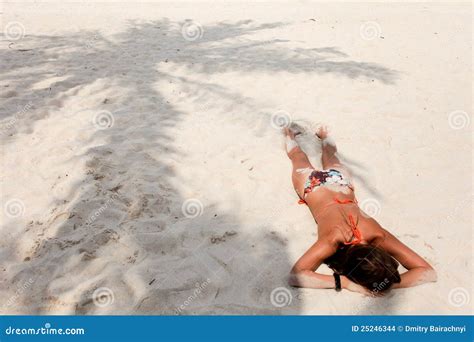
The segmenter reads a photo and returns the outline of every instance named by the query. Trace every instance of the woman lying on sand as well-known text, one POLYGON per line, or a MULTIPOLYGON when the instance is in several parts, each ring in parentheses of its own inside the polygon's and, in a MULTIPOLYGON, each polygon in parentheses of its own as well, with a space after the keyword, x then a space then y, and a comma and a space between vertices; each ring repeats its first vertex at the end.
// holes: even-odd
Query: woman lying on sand
POLYGON ((322 127, 315 133, 322 142, 322 162, 323 170, 315 170, 307 156, 300 148, 295 140, 295 133, 290 129, 285 129, 287 154, 293 164, 292 181, 301 203, 306 203, 318 225, 318 239, 295 264, 291 271, 289 283, 293 286, 309 288, 335 288, 338 292, 342 288, 370 295, 382 294, 392 288, 401 288, 415 286, 423 283, 436 281, 436 274, 432 267, 421 257, 405 245, 366 214, 358 207, 353 188, 346 170, 336 156, 337 149, 326 128, 322 127), (322 263, 327 264, 334 272, 334 276, 326 275, 315 272, 322 263), (408 271, 400 275, 397 269, 400 262, 408 271))

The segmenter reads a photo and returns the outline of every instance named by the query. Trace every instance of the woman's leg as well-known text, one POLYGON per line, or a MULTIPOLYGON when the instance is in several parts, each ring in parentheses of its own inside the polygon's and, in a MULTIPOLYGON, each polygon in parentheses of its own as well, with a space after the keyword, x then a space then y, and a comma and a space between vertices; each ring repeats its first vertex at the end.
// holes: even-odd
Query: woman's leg
POLYGON ((322 154, 321 158, 323 169, 335 168, 336 169, 343 173, 347 180, 351 181, 351 174, 347 166, 342 163, 337 156, 337 149, 336 144, 333 138, 328 134, 328 130, 325 126, 321 126, 316 132, 316 136, 320 138, 322 143, 322 154))
POLYGON ((292 179, 293 185, 298 195, 302 198, 304 197, 304 185, 309 175, 314 169, 309 160, 306 154, 304 153, 296 142, 294 133, 290 128, 285 128, 284 131, 285 135, 286 147, 287 154, 292 163, 293 167, 292 174, 292 179))
POLYGON ((327 126, 320 126, 316 132, 316 136, 320 138, 322 143, 322 154, 321 158, 323 169, 328 169, 334 167, 340 167, 342 166, 340 161, 336 155, 337 151, 336 145, 333 139, 329 136, 327 126))

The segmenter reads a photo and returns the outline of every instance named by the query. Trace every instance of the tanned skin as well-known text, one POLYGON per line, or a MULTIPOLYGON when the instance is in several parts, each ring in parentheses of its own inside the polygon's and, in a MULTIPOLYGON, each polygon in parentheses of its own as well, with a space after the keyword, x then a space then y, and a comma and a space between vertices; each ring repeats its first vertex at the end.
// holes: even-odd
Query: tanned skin
MULTIPOLYGON (((332 191, 323 185, 313 192, 308 193, 304 198, 317 224, 318 230, 318 238, 299 259, 292 268, 289 279, 289 284, 293 286, 318 289, 331 288, 335 287, 334 277, 316 272, 323 261, 335 253, 338 248, 345 242, 350 240, 353 234, 351 229, 341 212, 343 205, 345 213, 349 213, 358 218, 358 228, 362 234, 363 239, 361 243, 376 246, 386 251, 408 270, 401 275, 401 282, 393 285, 392 288, 405 288, 436 281, 437 277, 433 268, 420 256, 404 244, 372 218, 362 212, 356 203, 344 204, 334 204, 335 197, 341 200, 347 199, 355 201, 355 196, 352 190, 346 191, 345 193, 332 191)), ((287 153, 293 165, 292 178, 293 185, 299 196, 303 199, 304 184, 308 177, 308 173, 304 173, 301 169, 313 168, 306 154, 297 146, 293 146, 287 153)), ((316 135, 322 142, 322 165, 324 170, 333 168, 347 172, 336 155, 337 148, 329 137, 327 128, 323 126, 317 130, 316 135)), ((342 288, 367 295, 371 295, 370 291, 342 276, 341 281, 342 288)), ((287 138, 294 140, 294 133, 291 129, 285 128, 284 132, 287 138)))

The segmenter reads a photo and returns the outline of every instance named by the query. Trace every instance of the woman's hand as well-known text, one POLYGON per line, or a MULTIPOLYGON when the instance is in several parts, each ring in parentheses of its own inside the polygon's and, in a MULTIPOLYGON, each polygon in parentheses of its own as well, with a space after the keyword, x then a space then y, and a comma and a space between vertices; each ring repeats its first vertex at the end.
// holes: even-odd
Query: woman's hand
POLYGON ((341 276, 341 287, 348 290, 353 292, 357 292, 370 297, 374 297, 374 293, 371 291, 360 285, 353 282, 346 277, 345 276, 341 276))
POLYGON ((390 254, 406 268, 407 272, 401 274, 401 282, 393 284, 392 288, 405 288, 420 285, 429 282, 434 282, 438 279, 435 271, 427 261, 401 242, 394 236, 386 230, 382 228, 384 234, 384 238, 378 246, 390 254))

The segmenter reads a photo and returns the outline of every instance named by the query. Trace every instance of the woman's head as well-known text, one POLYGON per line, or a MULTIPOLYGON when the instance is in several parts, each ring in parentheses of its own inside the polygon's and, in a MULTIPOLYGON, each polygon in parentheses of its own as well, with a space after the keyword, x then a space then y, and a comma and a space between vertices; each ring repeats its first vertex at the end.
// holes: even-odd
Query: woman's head
POLYGON ((375 293, 382 294, 390 289, 393 284, 400 282, 400 275, 397 269, 399 265, 397 261, 381 248, 360 244, 358 245, 345 246, 337 251, 333 256, 325 260, 325 263, 337 273, 345 276, 354 282, 362 286, 375 293))

